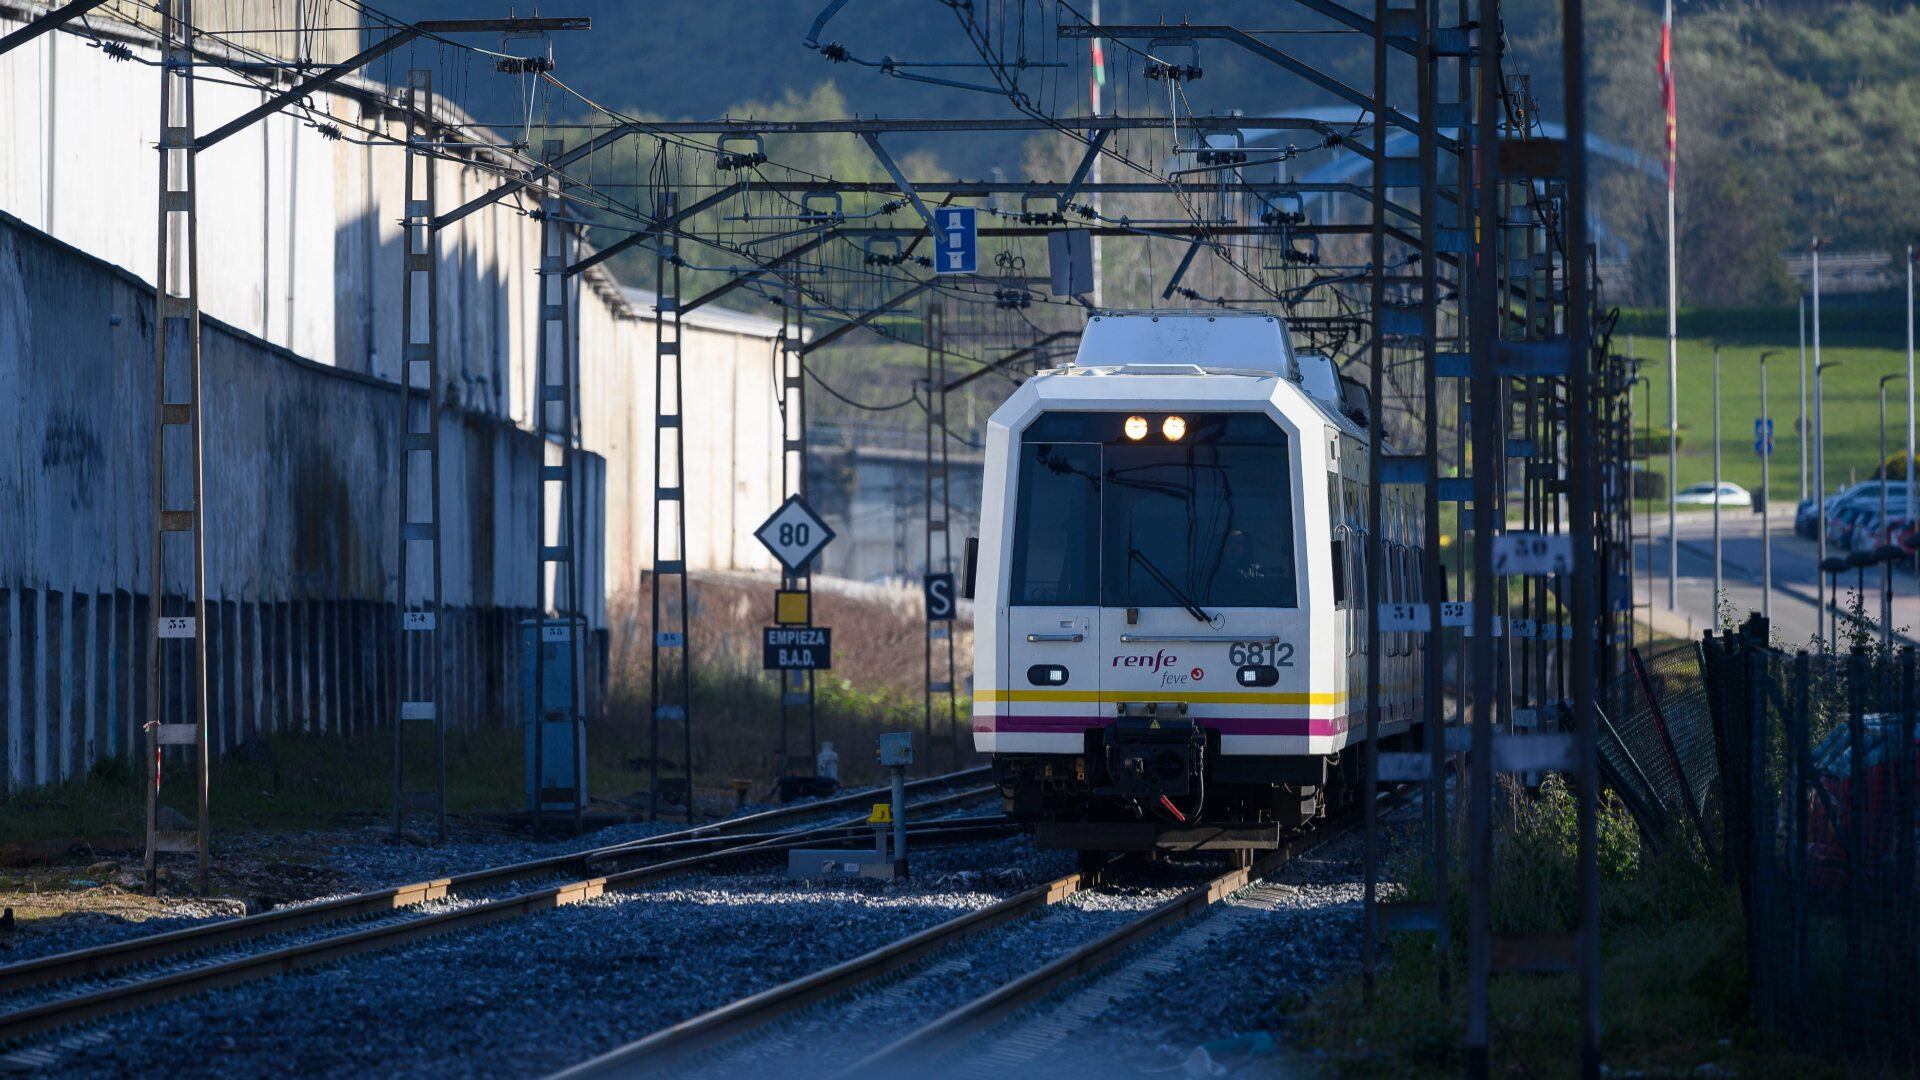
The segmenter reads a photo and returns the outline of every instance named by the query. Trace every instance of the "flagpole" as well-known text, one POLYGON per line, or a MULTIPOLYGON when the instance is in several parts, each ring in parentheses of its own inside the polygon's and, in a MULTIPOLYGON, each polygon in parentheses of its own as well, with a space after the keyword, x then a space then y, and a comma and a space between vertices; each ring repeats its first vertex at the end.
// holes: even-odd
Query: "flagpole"
POLYGON ((1667 126, 1667 255, 1668 263, 1667 344, 1669 456, 1668 499, 1669 548, 1668 605, 1670 610, 1677 609, 1677 571, 1678 551, 1675 504, 1677 476, 1677 276, 1675 111, 1671 54, 1672 0, 1667 0, 1662 30, 1661 59, 1667 126))
MULTIPOLYGON (((1099 117, 1102 113, 1102 87, 1105 81, 1104 44, 1097 36, 1091 41, 1089 87, 1090 116, 1099 117)), ((1094 311, 1098 311, 1103 307, 1102 241, 1096 233, 1090 240, 1089 246, 1092 266, 1091 303, 1094 311)), ((1092 164, 1090 179, 1097 193, 1102 178, 1101 155, 1096 153, 1092 164)), ((1091 0, 1090 21, 1096 27, 1101 25, 1101 0, 1091 0)), ((1097 208, 1099 199, 1097 194, 1087 195, 1089 203, 1097 208)), ((1063 206, 1058 208, 1062 214, 1067 209, 1063 206)))

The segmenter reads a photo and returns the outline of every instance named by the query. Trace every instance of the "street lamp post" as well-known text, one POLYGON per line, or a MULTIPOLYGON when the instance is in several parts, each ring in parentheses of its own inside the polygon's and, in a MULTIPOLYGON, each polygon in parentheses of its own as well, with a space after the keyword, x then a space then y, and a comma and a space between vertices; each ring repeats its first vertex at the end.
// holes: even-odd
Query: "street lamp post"
POLYGON ((1723 589, 1722 539, 1721 522, 1721 354, 1720 347, 1716 344, 1713 350, 1713 407, 1712 411, 1713 441, 1713 487, 1712 510, 1713 559, 1712 622, 1715 628, 1719 628, 1723 589))
MULTIPOLYGON (((1891 481, 1886 442, 1886 388, 1889 382, 1907 378, 1904 374, 1896 373, 1880 377, 1878 389, 1880 479, 1879 490, 1879 528, 1885 531, 1885 543, 1874 545, 1875 554, 1884 554, 1881 547, 1894 543, 1888 512, 1887 484, 1891 481)), ((1890 648, 1892 611, 1891 601, 1892 567, 1890 559, 1881 558, 1880 563, 1882 572, 1881 607, 1882 640, 1883 648, 1890 648)), ((1913 479, 1908 478, 1907 483, 1910 492, 1913 479)))
MULTIPOLYGON (((1814 405, 1813 410, 1814 432, 1815 506, 1817 529, 1818 560, 1824 565, 1827 558, 1827 533, 1826 492, 1824 468, 1823 385, 1824 370, 1841 365, 1839 361, 1816 363, 1814 370, 1814 405)), ((1815 344, 1816 356, 1818 352, 1818 323, 1816 318, 1815 344)))
POLYGON ((1756 439, 1761 459, 1761 493, 1763 576, 1762 616, 1771 623, 1771 595, 1772 591, 1770 505, 1770 461, 1773 450, 1771 424, 1768 398, 1767 359, 1779 354, 1780 350, 1762 352, 1759 358, 1761 409, 1761 424, 1756 439))
MULTIPOLYGON (((1650 504, 1647 510, 1647 528, 1643 538, 1646 549, 1645 558, 1641 559, 1639 552, 1640 540, 1633 540, 1631 533, 1633 501, 1640 498, 1641 476, 1647 475, 1647 469, 1629 469, 1627 474, 1629 523, 1630 529, 1628 590, 1630 596, 1636 593, 1639 567, 1645 564, 1650 605, 1652 600, 1652 545, 1650 504)), ((1649 378, 1638 371, 1639 363, 1636 359, 1633 364, 1634 373, 1627 382, 1628 405, 1631 406, 1631 388, 1637 384, 1642 386, 1646 412, 1643 416, 1644 447, 1649 457, 1651 450, 1651 386, 1649 378)), ((1630 602, 1630 610, 1637 606, 1637 597, 1630 602)))
POLYGON ((1804 291, 1799 299, 1799 405, 1796 428, 1796 438, 1799 454, 1799 499, 1804 502, 1808 496, 1808 441, 1809 427, 1808 423, 1806 321, 1806 299, 1804 291))
POLYGON ((1675 499, 1677 482, 1677 349, 1674 340, 1670 318, 1668 361, 1667 439, 1669 446, 1668 458, 1667 497, 1669 539, 1667 590, 1669 610, 1677 610, 1677 566, 1678 558, 1675 499))
POLYGON ((1826 493, 1824 467, 1823 416, 1820 375, 1823 368, 1820 356, 1820 240, 1816 235, 1811 242, 1812 361, 1814 368, 1814 454, 1815 491, 1814 495, 1817 527, 1817 557, 1823 564, 1827 556, 1826 529, 1826 493))
MULTIPOLYGON (((1650 497, 1646 502, 1646 573, 1649 607, 1653 604, 1654 590, 1652 548, 1653 548, 1652 533, 1653 505, 1650 497)), ((1651 435, 1652 429, 1651 380, 1643 375, 1638 377, 1643 387, 1643 398, 1646 407, 1643 425, 1646 439, 1647 459, 1650 464, 1652 448, 1651 435)), ((1650 469, 1643 470, 1643 474, 1650 476, 1650 469)))
POLYGON ((1838 556, 1821 558, 1818 565, 1826 580, 1826 589, 1822 597, 1818 635, 1823 647, 1827 642, 1828 611, 1832 610, 1832 647, 1837 652, 1838 646, 1838 575, 1848 568, 1848 559, 1838 556))

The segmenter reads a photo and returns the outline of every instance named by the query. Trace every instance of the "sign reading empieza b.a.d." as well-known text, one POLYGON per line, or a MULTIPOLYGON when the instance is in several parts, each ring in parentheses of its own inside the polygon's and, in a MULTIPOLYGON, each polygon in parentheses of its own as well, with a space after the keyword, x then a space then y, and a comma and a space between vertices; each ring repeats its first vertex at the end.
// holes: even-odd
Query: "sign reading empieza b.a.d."
POLYGON ((763 628, 763 668, 770 670, 825 670, 831 668, 831 646, 830 627, 781 626, 763 628))

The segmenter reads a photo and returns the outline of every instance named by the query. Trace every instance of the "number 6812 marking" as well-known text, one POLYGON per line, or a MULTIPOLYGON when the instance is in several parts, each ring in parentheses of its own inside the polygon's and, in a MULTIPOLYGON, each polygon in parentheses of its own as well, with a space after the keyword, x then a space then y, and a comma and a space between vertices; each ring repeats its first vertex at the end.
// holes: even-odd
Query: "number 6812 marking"
POLYGON ((1278 667, 1293 667, 1294 645, 1284 642, 1233 642, 1229 650, 1229 662, 1236 666, 1263 665, 1278 667))

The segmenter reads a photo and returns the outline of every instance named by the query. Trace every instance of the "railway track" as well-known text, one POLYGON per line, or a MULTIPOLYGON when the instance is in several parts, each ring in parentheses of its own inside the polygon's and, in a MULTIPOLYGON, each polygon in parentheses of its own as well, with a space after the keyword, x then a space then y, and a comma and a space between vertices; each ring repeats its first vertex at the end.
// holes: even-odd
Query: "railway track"
MULTIPOLYGON (((749 865, 782 856, 792 848, 870 836, 861 817, 783 832, 741 833, 750 828, 821 815, 870 801, 881 792, 869 790, 619 844, 493 868, 48 956, 0 968, 0 995, 51 983, 103 977, 260 939, 285 936, 334 923, 372 924, 270 949, 145 975, 136 973, 99 987, 0 1013, 0 1043, 188 995, 328 963, 342 958, 588 900, 601 895, 724 866, 749 865), (403 914, 406 908, 514 883, 576 874, 580 878, 427 915, 403 914), (668 856, 646 866, 585 876, 630 862, 668 856)), ((909 830, 919 844, 963 841, 1007 835, 1014 827, 998 816, 910 823, 909 830)), ((992 795, 994 787, 966 787, 908 804, 910 814, 943 809, 992 795)), ((913 782, 910 791, 956 786, 980 778, 986 770, 967 770, 913 782)))
MULTIPOLYGON (((583 1080, 590 1077, 650 1075, 700 1052, 750 1035, 786 1015, 882 979, 947 948, 1068 899, 1113 878, 1121 865, 1118 859, 1095 873, 1071 873, 979 910, 955 918, 823 970, 777 986, 684 1021, 556 1074, 553 1080, 583 1080)), ((1197 915, 1310 850, 1356 828, 1362 819, 1356 810, 1286 842, 1246 868, 1231 869, 1189 889, 1123 925, 920 1026, 844 1071, 846 1077, 904 1075, 1000 1021, 1016 1010, 1105 965, 1139 942, 1197 915)))

